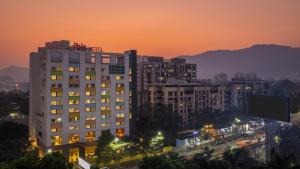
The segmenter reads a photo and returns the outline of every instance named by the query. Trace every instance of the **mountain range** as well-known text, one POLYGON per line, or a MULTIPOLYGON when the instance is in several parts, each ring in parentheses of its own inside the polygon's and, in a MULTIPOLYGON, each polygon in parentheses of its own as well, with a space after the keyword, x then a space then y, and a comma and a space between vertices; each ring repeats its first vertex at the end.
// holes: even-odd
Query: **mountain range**
POLYGON ((9 67, 5 67, 1 69, 0 70, 0 77, 1 81, 5 83, 18 82, 29 82, 29 69, 25 67, 13 66, 7 66, 9 67))
MULTIPOLYGON (((179 56, 180 58, 184 58, 190 63, 197 63, 197 74, 198 78, 213 78, 215 74, 222 73, 226 73, 230 77, 232 77, 234 73, 239 72, 245 73, 249 72, 253 72, 257 73, 259 77, 264 78, 271 78, 278 79, 285 78, 296 79, 300 80, 300 48, 296 48, 287 46, 277 45, 260 44, 258 45, 254 45, 250 47, 236 50, 220 50, 208 51, 203 53, 190 56, 179 56)), ((17 82, 29 82, 29 69, 25 67, 14 66, 10 66, 0 69, 0 77, 1 81, 6 80, 10 82, 12 81, 17 82)))
POLYGON ((213 78, 215 74, 222 73, 226 73, 230 77, 232 77, 234 73, 239 72, 245 73, 252 72, 257 73, 259 77, 264 78, 272 78, 276 79, 287 78, 300 78, 300 48, 270 44, 260 44, 258 45, 254 45, 250 47, 236 50, 221 50, 209 51, 199 54, 191 56, 178 56, 182 58, 186 58, 187 62, 193 63, 197 63, 197 74, 198 78, 213 78))

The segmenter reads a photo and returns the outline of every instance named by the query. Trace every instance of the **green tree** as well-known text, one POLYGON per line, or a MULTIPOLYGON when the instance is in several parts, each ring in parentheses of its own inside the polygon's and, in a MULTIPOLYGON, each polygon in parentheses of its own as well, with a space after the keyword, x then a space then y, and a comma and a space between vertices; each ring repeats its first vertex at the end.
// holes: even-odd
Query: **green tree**
POLYGON ((245 169, 252 168, 256 166, 257 166, 257 161, 251 157, 249 151, 245 149, 240 149, 240 148, 238 149, 227 149, 223 154, 223 160, 229 164, 230 168, 234 169, 241 168, 245 169))
POLYGON ((67 162, 66 158, 60 153, 59 152, 56 152, 48 154, 41 159, 39 163, 39 168, 46 169, 72 169, 72 167, 73 167, 71 163, 67 162))
POLYGON ((112 156, 113 151, 111 147, 109 147, 109 144, 113 141, 114 137, 111 135, 109 130, 102 132, 102 134, 99 138, 97 142, 96 152, 95 152, 97 156, 96 161, 97 164, 103 163, 105 164, 109 163, 112 159, 113 155, 112 156))
POLYGON ((185 167, 185 163, 184 159, 178 156, 178 154, 172 153, 168 153, 170 154, 155 156, 147 157, 143 158, 141 162, 139 164, 139 169, 184 169, 185 167))
POLYGON ((159 132, 150 140, 149 145, 149 152, 153 154, 157 154, 161 152, 162 152, 162 151, 164 144, 164 137, 162 133, 160 132, 159 132))

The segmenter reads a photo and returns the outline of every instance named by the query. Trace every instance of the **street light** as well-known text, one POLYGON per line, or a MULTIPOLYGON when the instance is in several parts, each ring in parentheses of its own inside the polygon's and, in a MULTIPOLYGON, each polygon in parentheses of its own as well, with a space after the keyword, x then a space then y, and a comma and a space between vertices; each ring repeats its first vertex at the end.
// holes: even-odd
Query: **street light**
POLYGON ((162 135, 161 131, 158 131, 158 135, 162 135))
POLYGON ((116 142, 120 141, 118 140, 120 139, 116 137, 114 140, 116 142))

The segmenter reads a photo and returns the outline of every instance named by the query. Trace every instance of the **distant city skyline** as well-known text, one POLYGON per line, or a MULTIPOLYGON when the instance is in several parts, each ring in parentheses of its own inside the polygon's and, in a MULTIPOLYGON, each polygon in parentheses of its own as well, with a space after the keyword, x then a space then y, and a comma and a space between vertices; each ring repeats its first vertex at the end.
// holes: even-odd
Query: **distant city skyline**
POLYGON ((237 0, 227 1, 213 1, 191 0, 187 1, 175 0, 167 0, 163 1, 155 0, 150 1, 142 0, 135 0, 127 1, 123 0, 115 1, 91 0, 86 2, 66 0, 40 1, 29 0, 25 1, 3 0, 0 3, 0 18, 1 22, 0 33, 0 68, 11 65, 24 66, 28 67, 29 57, 29 52, 35 50, 37 46, 43 46, 46 41, 65 39, 93 46, 100 46, 106 51, 117 51, 122 52, 128 49, 137 49, 139 54, 163 56, 169 58, 180 55, 194 55, 208 50, 227 49, 236 49, 248 47, 254 44, 278 44, 296 47, 300 46, 300 14, 298 10, 300 6, 300 1, 294 0, 283 1, 277 0, 253 0, 241 1, 237 0))

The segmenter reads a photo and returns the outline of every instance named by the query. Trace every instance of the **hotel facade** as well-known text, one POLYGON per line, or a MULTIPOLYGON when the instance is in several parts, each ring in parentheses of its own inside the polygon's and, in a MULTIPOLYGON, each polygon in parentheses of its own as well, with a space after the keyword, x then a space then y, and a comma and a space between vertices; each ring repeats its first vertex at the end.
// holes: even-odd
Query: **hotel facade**
POLYGON ((122 137, 129 135, 130 129, 131 114, 135 114, 137 95, 136 90, 137 86, 136 81, 136 50, 131 50, 120 53, 103 52, 101 48, 92 47, 76 44, 70 45, 69 41, 64 40, 45 43, 45 47, 39 47, 37 52, 30 53, 30 137, 40 149, 42 153, 57 151, 61 151, 65 156, 69 157, 69 162, 77 161, 79 155, 88 158, 94 156, 94 152, 96 148, 95 142, 102 132, 108 131, 117 137, 122 137))

